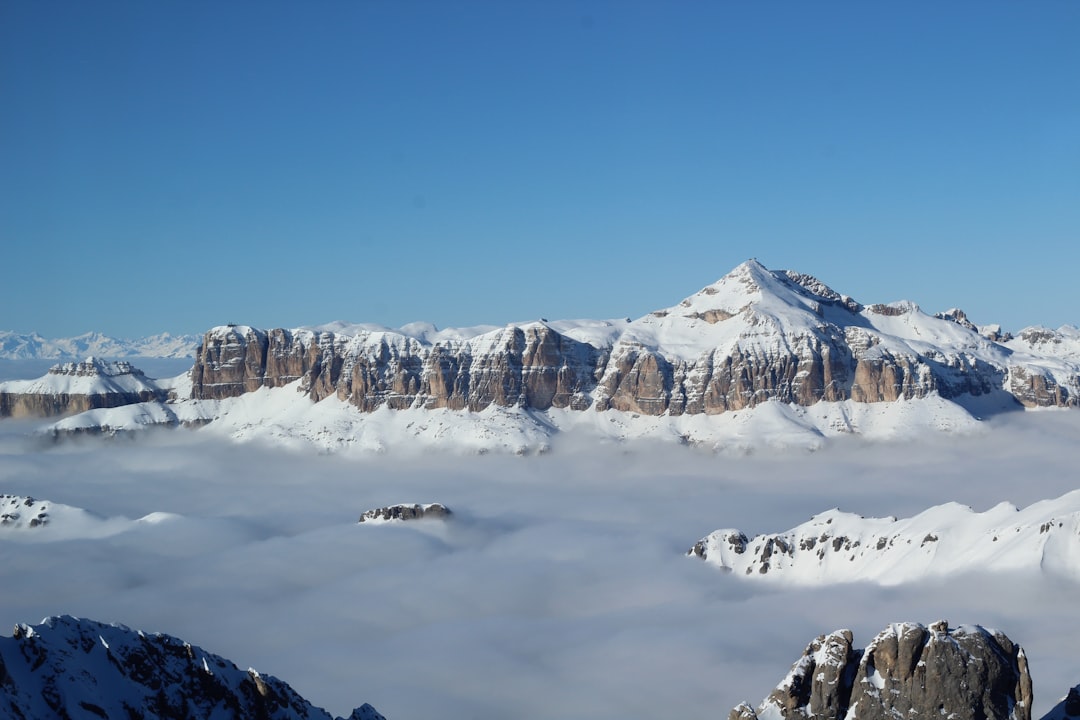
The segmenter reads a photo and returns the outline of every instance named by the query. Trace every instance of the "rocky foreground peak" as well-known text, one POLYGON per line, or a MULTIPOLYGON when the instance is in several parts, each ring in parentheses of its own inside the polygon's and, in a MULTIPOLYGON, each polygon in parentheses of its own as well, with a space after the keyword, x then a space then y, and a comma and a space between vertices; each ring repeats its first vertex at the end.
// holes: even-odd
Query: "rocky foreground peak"
MULTIPOLYGON (((66 616, 48 618, 38 625, 17 624, 11 637, 0 637, 0 717, 27 720, 101 720, 105 718, 151 718, 163 720, 198 720, 215 717, 224 720, 332 720, 332 715, 306 701, 282 680, 250 670, 242 671, 234 663, 169 635, 144 633, 124 627, 66 616)), ((367 703, 353 711, 348 720, 386 720, 367 703)))
POLYGON ((975 625, 950 628, 945 620, 927 626, 917 623, 889 624, 863 651, 853 648, 853 634, 847 629, 820 636, 811 642, 785 678, 756 709, 744 703, 731 710, 728 720, 755 720, 769 718, 819 718, 823 720, 888 720, 912 717, 939 717, 957 720, 1031 720, 1032 683, 1023 649, 1002 633, 975 625))

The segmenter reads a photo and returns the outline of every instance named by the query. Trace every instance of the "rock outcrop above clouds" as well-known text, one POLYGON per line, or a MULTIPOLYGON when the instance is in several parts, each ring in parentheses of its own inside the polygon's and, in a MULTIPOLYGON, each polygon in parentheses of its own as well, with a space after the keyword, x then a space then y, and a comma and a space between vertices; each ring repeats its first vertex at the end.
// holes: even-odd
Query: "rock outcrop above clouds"
POLYGON ((387 506, 366 511, 359 518, 359 523, 372 522, 377 523, 381 522, 402 521, 425 519, 444 519, 452 515, 451 511, 444 505, 436 503, 428 504, 399 504, 387 506))
MULTIPOLYGON (((48 618, 38 625, 17 624, 11 637, 0 637, 0 717, 29 720, 101 720, 105 718, 156 718, 162 720, 194 720, 198 718, 227 718, 231 720, 332 720, 332 715, 308 702, 282 680, 250 670, 240 670, 234 663, 169 635, 145 633, 110 624, 65 616, 48 618)), ((386 720, 366 703, 353 711, 348 720, 386 720)))
POLYGON ((1075 406, 1080 400, 1080 332, 1067 328, 1057 331, 1030 329, 1003 344, 990 338, 1005 335, 980 331, 958 310, 931 317, 909 302, 863 305, 835 291, 813 277, 789 271, 770 271, 753 259, 677 305, 631 321, 551 323, 540 321, 477 332, 419 333, 385 330, 264 330, 243 326, 216 327, 204 335, 192 372, 192 398, 219 399, 294 382, 315 402, 333 395, 363 410, 417 408, 480 411, 492 405, 543 410, 554 408, 617 410, 646 415, 718 414, 776 401, 808 407, 821 401, 891 402, 937 394, 946 399, 1005 392, 1025 406, 1075 406))
POLYGON ((0 383, 0 417, 47 417, 80 413, 91 409, 120 407, 137 403, 166 400, 167 391, 126 361, 105 361, 91 356, 83 361, 63 363, 53 366, 46 375, 35 380, 16 380, 0 383))
POLYGON ((1030 720, 1033 696, 1032 681, 1023 649, 1004 634, 975 625, 950 628, 945 620, 926 626, 914 622, 889 625, 863 650, 854 649, 852 632, 843 629, 813 640, 786 676, 756 709, 745 702, 730 711, 729 720, 755 720, 769 718, 819 718, 823 720, 890 720, 894 718, 935 717, 963 719, 1030 720))
POLYGON ((868 518, 834 509, 814 516, 809 521, 787 531, 750 537, 738 529, 720 529, 694 543, 688 553, 740 578, 797 585, 819 585, 842 582, 874 582, 889 586, 930 576, 944 576, 977 568, 983 572, 1032 570, 1080 580, 1080 568, 1074 560, 1080 556, 1080 489, 1055 499, 1038 502, 1022 509, 1004 502, 979 514, 957 502, 936 506, 910 518, 868 518))

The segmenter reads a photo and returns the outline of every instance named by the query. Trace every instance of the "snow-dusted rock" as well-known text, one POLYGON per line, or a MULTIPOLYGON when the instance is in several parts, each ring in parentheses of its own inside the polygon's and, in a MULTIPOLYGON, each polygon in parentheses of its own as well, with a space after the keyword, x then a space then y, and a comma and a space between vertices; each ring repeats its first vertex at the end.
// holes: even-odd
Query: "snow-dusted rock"
POLYGON ((910 518, 866 518, 834 509, 814 516, 807 522, 782 533, 758 535, 752 538, 737 529, 719 529, 697 542, 687 553, 742 578, 799 585, 818 585, 841 582, 867 581, 890 585, 927 577, 967 571, 1038 570, 1080 581, 1080 489, 1052 500, 1040 501, 1021 510, 1004 502, 980 514, 955 502, 936 506, 910 518))
POLYGON ((944 620, 926 627, 916 623, 891 624, 876 636, 865 650, 852 649, 852 633, 845 629, 814 639, 784 679, 756 710, 745 702, 731 711, 728 720, 777 720, 781 718, 820 718, 824 720, 888 720, 911 717, 936 717, 966 719, 1031 720, 1032 683, 1023 649, 1000 632, 973 625, 950 629, 944 620))
POLYGON ((1 494, 0 499, 0 528, 12 530, 17 529, 45 527, 50 521, 50 513, 51 509, 49 501, 39 501, 32 497, 1 494))
POLYGON ((97 408, 113 408, 141 402, 162 401, 167 397, 168 391, 146 376, 138 369, 126 361, 106 361, 89 356, 84 361, 56 364, 44 376, 35 380, 14 380, 0 383, 0 417, 45 417, 77 413, 97 408))
MULTIPOLYGON (((89 620, 63 616, 48 618, 38 625, 17 624, 11 637, 0 637, 0 717, 42 720, 100 720, 104 718, 150 718, 169 720, 216 718, 224 720, 331 720, 332 716, 300 696, 282 680, 250 670, 241 670, 228 660, 165 634, 145 634, 120 625, 109 625, 89 620)), ((385 720, 368 704, 353 711, 350 720, 385 720)))
POLYGON ((359 518, 360 523, 375 523, 437 518, 442 519, 449 517, 452 513, 447 507, 439 503, 432 503, 428 504, 397 504, 366 511, 359 518))

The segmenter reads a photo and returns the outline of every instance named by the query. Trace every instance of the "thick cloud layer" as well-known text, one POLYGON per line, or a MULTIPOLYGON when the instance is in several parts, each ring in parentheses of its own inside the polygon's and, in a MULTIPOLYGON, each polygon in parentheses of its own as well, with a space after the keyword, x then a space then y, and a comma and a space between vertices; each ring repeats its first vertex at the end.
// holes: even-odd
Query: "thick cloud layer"
POLYGON ((175 513, 104 538, 47 542, 0 536, 0 628, 63 612, 172 634, 287 681, 310 700, 340 714, 367 700, 393 720, 445 717, 506 718, 715 718, 739 701, 763 698, 815 634, 849 626, 863 643, 887 622, 898 620, 976 622, 1000 628, 1027 648, 1036 684, 1036 713, 1051 707, 1076 678, 1078 586, 1042 577, 1037 568, 1018 576, 970 576, 891 588, 855 585, 787 591, 744 583, 683 554, 694 541, 718 527, 738 527, 749 533, 784 530, 836 505, 865 515, 908 515, 952 499, 982 511, 1006 499, 1021 506, 1077 488, 1079 413, 1053 412, 1002 417, 980 437, 935 436, 902 445, 839 442, 820 452, 719 457, 673 447, 579 447, 567 440, 543 457, 376 457, 360 460, 209 441, 198 433, 164 432, 137 440, 83 441, 46 448, 17 439, 15 424, 0 424, 0 492, 31 495, 113 516, 137 519, 154 512, 175 513), (455 510, 453 521, 389 526, 356 525, 361 511, 395 502, 437 502, 455 510))

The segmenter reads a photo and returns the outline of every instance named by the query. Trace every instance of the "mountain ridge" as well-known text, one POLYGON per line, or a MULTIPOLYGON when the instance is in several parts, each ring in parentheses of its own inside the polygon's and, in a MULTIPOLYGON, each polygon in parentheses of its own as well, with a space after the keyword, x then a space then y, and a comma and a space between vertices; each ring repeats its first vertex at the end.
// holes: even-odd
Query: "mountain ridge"
POLYGON ((238 435, 268 434, 276 439, 302 436, 328 447, 357 444, 375 450, 427 433, 442 443, 447 426, 460 437, 477 434, 476 448, 509 447, 516 452, 546 449, 553 433, 589 426, 617 439, 652 434, 692 444, 741 442, 763 425, 779 437, 793 433, 811 445, 833 435, 879 430, 887 435, 908 426, 963 428, 988 414, 1027 407, 1076 407, 1080 402, 1080 329, 1027 328, 1014 337, 995 326, 977 327, 958 309, 928 316, 912 301, 864 304, 801 272, 771 270, 752 259, 680 302, 635 319, 534 321, 507 325, 441 330, 416 322, 398 330, 337 322, 313 327, 261 329, 243 325, 216 326, 203 334, 189 376, 169 386, 171 400, 112 410, 94 409, 56 426, 57 433, 134 429, 148 425, 216 425, 238 435), (748 425, 735 415, 753 409, 760 418, 748 425), (304 399, 300 404, 281 398, 280 393, 304 399))
POLYGON ((1037 571, 1080 581, 1080 489, 1057 498, 1036 502, 1022 509, 1004 502, 980 513, 954 502, 935 506, 908 518, 869 518, 834 509, 814 515, 810 520, 785 532, 760 534, 752 537, 735 528, 718 529, 700 540, 686 553, 741 579, 809 586, 849 582, 870 582, 889 586, 931 577, 943 577, 977 568, 983 571, 1037 571))
POLYGON ((1026 406, 1075 406, 1080 396, 1080 333, 1032 331, 1025 340, 998 343, 955 319, 925 315, 914 302, 862 305, 806 274, 769 270, 752 259, 678 304, 631 321, 601 324, 532 322, 434 341, 383 330, 349 335, 300 328, 261 330, 246 326, 220 326, 205 333, 192 370, 192 399, 222 399, 263 387, 279 387, 301 379, 301 389, 317 402, 332 394, 366 412, 381 406, 483 410, 486 406, 618 410, 649 415, 716 414, 774 400, 806 406, 822 401, 882 402, 938 394, 947 399, 1004 390, 1026 406))

